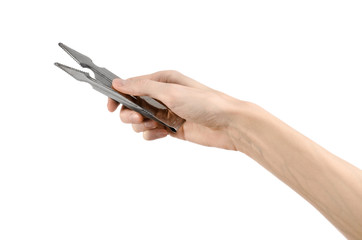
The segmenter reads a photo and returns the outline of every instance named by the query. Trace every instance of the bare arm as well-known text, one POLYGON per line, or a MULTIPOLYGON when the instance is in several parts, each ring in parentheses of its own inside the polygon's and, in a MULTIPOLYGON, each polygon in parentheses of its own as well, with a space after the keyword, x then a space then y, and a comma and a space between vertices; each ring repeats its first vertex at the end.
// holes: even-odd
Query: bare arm
POLYGON ((298 193, 316 208, 349 239, 362 239, 362 171, 345 161, 327 151, 323 148, 256 105, 251 104, 251 106, 247 106, 245 110, 239 110, 232 125, 232 138, 238 150, 244 152, 272 173, 298 193))
MULTIPOLYGON (((124 123, 132 123, 135 132, 144 132, 144 138, 148 140, 157 139, 168 135, 204 145, 239 151, 245 153, 284 182, 313 205, 318 210, 349 239, 362 239, 362 171, 352 165, 332 154, 281 121, 257 105, 236 99, 209 88, 175 71, 164 71, 148 75, 137 77, 126 81, 115 80, 112 85, 119 91, 134 95, 147 95, 160 100, 173 110, 177 114, 187 120, 177 134, 170 133, 165 128, 150 120, 144 119, 141 115, 125 108, 121 110, 121 118, 124 123)), ((113 100, 109 100, 108 109, 113 112, 118 106, 113 100)))

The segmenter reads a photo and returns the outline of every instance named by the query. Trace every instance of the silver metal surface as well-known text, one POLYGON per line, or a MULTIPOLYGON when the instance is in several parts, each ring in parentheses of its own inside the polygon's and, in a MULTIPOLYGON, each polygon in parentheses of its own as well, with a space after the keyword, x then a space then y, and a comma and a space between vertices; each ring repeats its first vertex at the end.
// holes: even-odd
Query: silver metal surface
POLYGON ((66 72, 77 80, 91 84, 94 89, 109 97, 122 104, 128 108, 140 113, 147 118, 153 119, 167 127, 172 131, 175 132, 180 128, 185 121, 174 113, 163 104, 155 99, 145 96, 134 96, 118 92, 112 88, 112 83, 113 79, 120 78, 105 68, 97 67, 90 58, 59 42, 59 46, 65 51, 80 65, 84 68, 90 69, 94 74, 96 78, 92 78, 89 73, 69 67, 59 63, 55 63, 55 65, 66 72))

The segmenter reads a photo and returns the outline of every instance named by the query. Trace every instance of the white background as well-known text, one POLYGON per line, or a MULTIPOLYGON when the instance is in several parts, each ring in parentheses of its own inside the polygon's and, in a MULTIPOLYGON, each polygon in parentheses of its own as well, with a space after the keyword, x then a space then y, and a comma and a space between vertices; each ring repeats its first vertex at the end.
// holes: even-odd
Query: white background
POLYGON ((361 121, 362 7, 360 1, 156 1, 35 1, 2 1, 0 9, 1 36, 0 41, 1 84, 0 89, 0 239, 245 239, 344 239, 342 235, 315 209, 280 181, 242 153, 204 147, 170 138, 152 142, 143 141, 141 134, 134 133, 130 126, 121 123, 117 113, 108 113, 106 109, 106 97, 94 91, 88 85, 76 81, 53 65, 55 61, 79 68, 75 62, 56 45, 60 41, 89 56, 100 66, 104 66, 124 78, 167 69, 175 69, 209 86, 241 99, 257 103, 296 129, 337 155, 362 168, 361 139, 362 132, 361 121))

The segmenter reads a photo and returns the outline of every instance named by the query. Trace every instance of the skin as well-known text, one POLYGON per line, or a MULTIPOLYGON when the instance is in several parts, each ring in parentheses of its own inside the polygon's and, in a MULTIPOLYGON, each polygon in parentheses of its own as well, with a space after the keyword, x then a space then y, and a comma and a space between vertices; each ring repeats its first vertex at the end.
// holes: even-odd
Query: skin
MULTIPOLYGON (((246 154, 272 173, 308 201, 319 211, 340 231, 349 239, 362 239, 362 171, 356 167, 329 152, 317 144, 284 123, 260 107, 252 103, 236 99, 208 87, 176 71, 162 71, 151 74, 132 78, 125 80, 117 79, 113 80, 113 87, 121 92, 137 96, 142 96, 146 95, 159 100, 169 107, 172 111, 187 120, 177 133, 172 133, 154 121, 143 118, 140 114, 123 107, 120 112, 122 122, 131 124, 135 132, 143 132, 143 137, 148 141, 170 136, 196 143, 201 145, 239 151, 246 154)), ((108 99, 108 109, 112 112, 116 110, 119 104, 111 99, 108 99)))

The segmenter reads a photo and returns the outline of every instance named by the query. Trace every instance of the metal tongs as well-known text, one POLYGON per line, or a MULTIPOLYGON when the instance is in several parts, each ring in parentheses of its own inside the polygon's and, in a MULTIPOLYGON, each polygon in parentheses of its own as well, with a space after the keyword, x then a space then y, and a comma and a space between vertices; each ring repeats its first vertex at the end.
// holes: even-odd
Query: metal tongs
POLYGON ((92 78, 89 73, 69 67, 59 63, 54 64, 69 74, 76 79, 91 84, 94 89, 98 91, 129 108, 141 114, 145 117, 156 121, 162 124, 175 133, 185 121, 185 120, 175 114, 163 104, 157 100, 154 99, 147 96, 134 96, 118 92, 112 88, 112 83, 113 79, 120 78, 105 68, 97 67, 90 58, 76 51, 61 43, 58 45, 71 56, 81 67, 90 69, 94 74, 95 78, 92 78))

